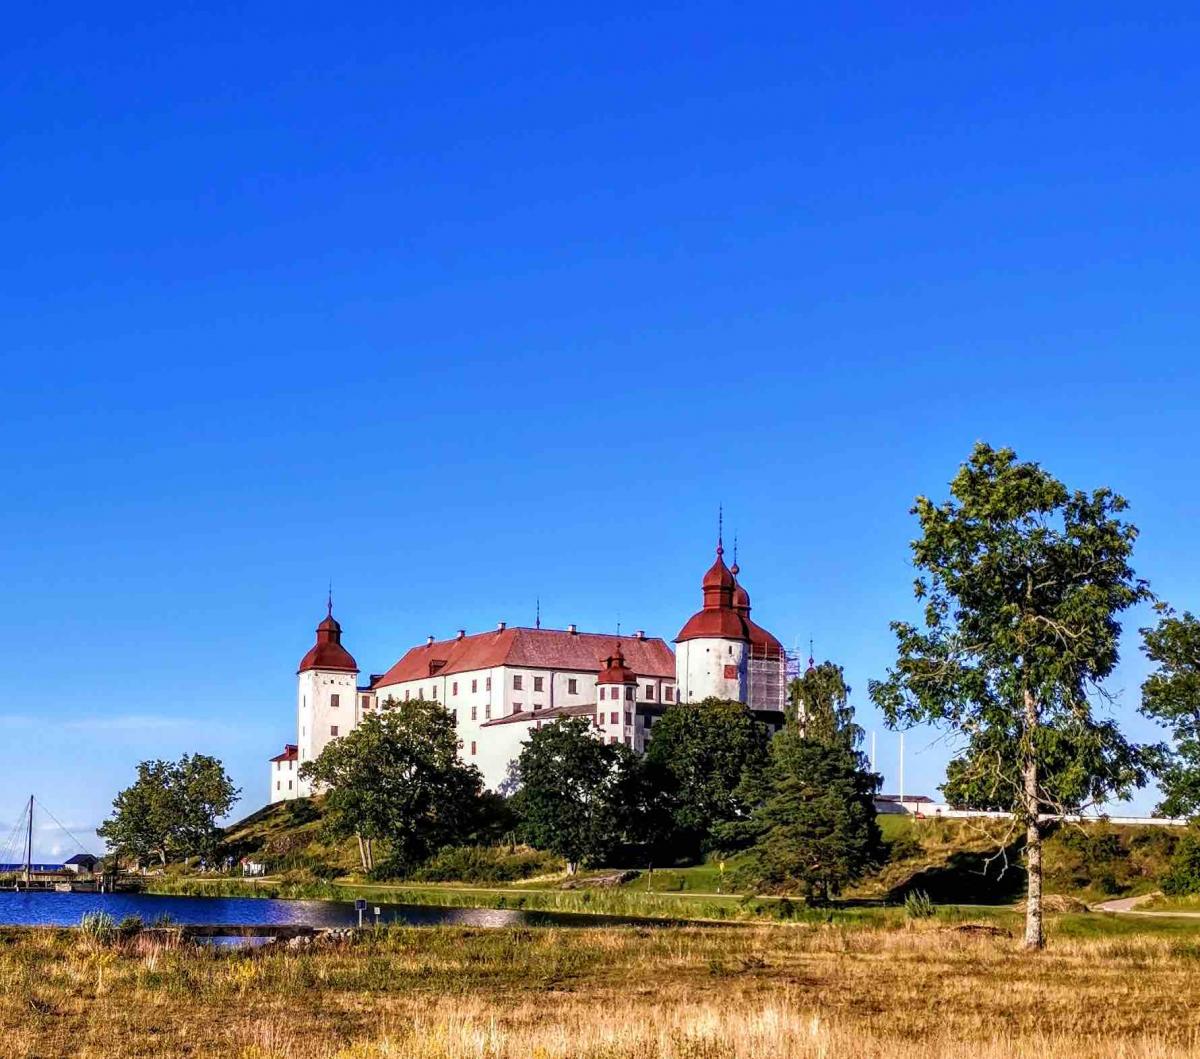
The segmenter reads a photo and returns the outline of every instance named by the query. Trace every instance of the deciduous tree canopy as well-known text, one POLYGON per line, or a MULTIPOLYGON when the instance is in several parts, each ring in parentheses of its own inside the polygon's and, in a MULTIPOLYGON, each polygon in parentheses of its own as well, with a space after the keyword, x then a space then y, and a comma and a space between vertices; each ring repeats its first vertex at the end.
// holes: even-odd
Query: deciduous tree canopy
POLYGON ((134 858, 142 862, 156 858, 162 864, 181 857, 210 855, 219 841, 220 833, 215 821, 229 812, 239 795, 218 759, 201 754, 183 756, 178 762, 156 760, 140 762, 136 782, 119 793, 113 803, 114 815, 98 828, 97 832, 118 856, 134 858))
POLYGON ((924 606, 924 627, 895 621, 899 658, 885 681, 873 682, 870 694, 894 725, 930 723, 951 727, 979 752, 995 751, 996 784, 1018 794, 1012 803, 1025 829, 1029 888, 1025 944, 1042 946, 1040 810, 1060 794, 1048 780, 1047 753, 1051 747, 1088 773, 1073 776, 1070 786, 1094 799, 1110 794, 1123 795, 1146 780, 1147 755, 1094 715, 1093 702, 1116 664, 1120 613, 1151 595, 1129 566, 1137 530, 1120 517, 1128 504, 1111 490, 1072 491, 1035 463, 1021 462, 1010 448, 997 450, 981 442, 951 483, 951 499, 939 504, 920 496, 914 508, 922 533, 911 547, 919 571, 914 593, 924 606))
POLYGON ((358 836, 364 869, 374 869, 373 841, 385 840, 389 850, 388 874, 403 874, 442 846, 464 842, 478 822, 481 805, 482 779, 478 769, 458 760, 459 740, 452 717, 440 704, 419 699, 400 702, 388 698, 379 710, 368 713, 351 733, 328 744, 316 760, 304 763, 299 775, 326 789, 327 830, 335 837, 358 836))
POLYGON ((1175 816, 1200 814, 1200 621, 1188 611, 1179 617, 1168 609, 1156 627, 1143 629, 1144 652, 1158 667, 1142 685, 1142 713, 1167 725, 1172 734, 1174 746, 1166 761, 1159 778, 1164 797, 1158 808, 1165 814, 1175 816))

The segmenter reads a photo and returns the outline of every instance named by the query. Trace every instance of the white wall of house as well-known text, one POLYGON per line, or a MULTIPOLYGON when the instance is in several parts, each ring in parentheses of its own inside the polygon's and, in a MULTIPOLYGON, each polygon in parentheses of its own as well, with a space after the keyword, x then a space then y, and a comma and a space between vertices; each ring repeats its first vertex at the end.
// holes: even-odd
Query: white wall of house
POLYGON ((293 799, 300 796, 298 785, 297 767, 298 762, 294 760, 270 762, 270 803, 293 799))

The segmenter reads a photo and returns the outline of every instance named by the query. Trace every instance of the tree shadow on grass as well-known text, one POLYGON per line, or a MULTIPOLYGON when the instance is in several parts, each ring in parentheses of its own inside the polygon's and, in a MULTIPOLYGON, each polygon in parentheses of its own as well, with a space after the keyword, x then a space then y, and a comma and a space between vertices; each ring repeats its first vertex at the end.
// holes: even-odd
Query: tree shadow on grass
POLYGON ((926 868, 889 890, 886 899, 890 903, 901 903, 910 892, 922 891, 936 903, 1003 904, 1015 902, 1024 896, 1026 885, 1026 874, 1020 859, 1023 842, 1010 844, 1000 855, 977 852, 956 852, 951 854, 943 864, 926 868))

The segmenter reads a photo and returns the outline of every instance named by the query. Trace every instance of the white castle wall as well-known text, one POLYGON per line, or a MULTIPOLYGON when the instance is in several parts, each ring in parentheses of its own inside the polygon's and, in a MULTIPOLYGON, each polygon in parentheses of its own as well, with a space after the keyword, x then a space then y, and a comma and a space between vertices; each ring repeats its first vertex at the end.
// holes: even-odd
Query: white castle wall
POLYGON ((709 697, 746 701, 747 644, 741 641, 702 638, 680 642, 676 648, 676 675, 680 701, 697 702, 709 697))

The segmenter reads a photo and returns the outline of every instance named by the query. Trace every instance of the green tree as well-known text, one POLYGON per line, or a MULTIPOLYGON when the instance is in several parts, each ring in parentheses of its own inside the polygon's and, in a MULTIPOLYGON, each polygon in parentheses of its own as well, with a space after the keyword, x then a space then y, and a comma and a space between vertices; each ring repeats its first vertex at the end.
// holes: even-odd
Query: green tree
POLYGON ((809 738, 790 726, 771 740, 769 764, 762 783, 748 774, 741 793, 746 800, 757 802, 749 819, 726 826, 724 833, 733 846, 750 847, 738 870, 738 882, 756 892, 789 890, 798 884, 806 889, 809 899, 827 900, 860 877, 880 859, 881 839, 874 804, 880 778, 864 768, 860 754, 839 738, 823 741, 809 738))
POLYGON ((843 668, 827 660, 816 666, 810 666, 803 675, 790 681, 787 714, 789 723, 795 724, 806 737, 822 742, 843 741, 852 748, 859 748, 863 738, 863 730, 854 721, 854 712, 849 703, 850 688, 845 682, 843 668))
MULTIPOLYGON (((1113 720, 1081 717, 1057 727, 1044 727, 1039 733, 1040 814, 1074 813, 1102 799, 1105 793, 1122 783, 1124 777, 1143 774, 1152 766, 1158 748, 1133 745, 1124 740, 1113 720)), ((1022 733, 1015 727, 998 725, 978 731, 969 740, 966 749, 947 764, 946 781, 940 788, 950 805, 976 810, 1019 812, 1023 794, 1022 776, 1017 757, 1022 733)))
POLYGON ((1174 745, 1159 771, 1159 781, 1164 796, 1158 808, 1164 814, 1172 816, 1191 816, 1200 813, 1200 621, 1188 611, 1180 616, 1165 608, 1163 615, 1156 627, 1142 629, 1144 654, 1158 667, 1142 684, 1142 713, 1166 725, 1171 731, 1174 745))
POLYGON ((302 765, 299 776, 326 790, 326 832, 336 838, 357 836, 363 870, 376 870, 374 841, 386 841, 389 860, 377 868, 389 875, 410 871, 439 847, 464 842, 478 821, 483 781, 478 769, 458 760, 460 743, 452 716, 438 703, 418 699, 401 702, 388 698, 379 710, 367 714, 352 732, 327 744, 318 758, 302 765))
POLYGON ((1137 529, 1119 517, 1128 504, 1109 490, 1071 491, 1036 464, 1019 461, 1011 449, 995 450, 981 442, 951 483, 951 498, 940 505, 919 496, 914 507, 922 533, 912 546, 915 564, 922 573, 915 583, 916 598, 924 603, 924 628, 895 621, 899 658, 885 681, 872 683, 871 696, 893 725, 942 724, 972 740, 995 738, 1012 744, 1012 753, 1000 753, 993 767, 1011 770, 1003 785, 1020 791, 1014 805, 1017 823, 1024 828, 1028 889, 1025 943, 1030 949, 1043 947, 1041 810, 1055 799, 1044 768, 1048 749, 1058 738, 1092 743, 1084 760, 1094 773, 1079 779, 1094 801, 1113 793, 1121 797, 1146 781, 1145 758, 1114 727, 1096 724, 1091 703, 1118 662, 1119 613, 1151 596, 1146 584, 1136 579, 1129 564, 1137 529))
POLYGON ((742 703, 711 698, 698 703, 678 703, 668 707, 652 726, 646 762, 664 799, 674 832, 671 843, 675 853, 693 857, 715 848, 717 826, 746 816, 747 808, 738 793, 745 772, 760 773, 767 763, 768 732, 742 703))
POLYGON ((220 831, 215 821, 229 812, 239 795, 219 760, 206 754, 185 755, 177 762, 154 760, 141 762, 138 766, 136 783, 118 793, 113 803, 114 814, 97 829, 97 833, 118 856, 134 858, 141 864, 156 859, 161 865, 180 857, 211 855, 220 840, 220 831))
POLYGON ((581 863, 601 857, 618 840, 623 822, 619 796, 623 783, 623 774, 634 767, 631 750, 621 744, 605 744, 593 734, 590 716, 560 719, 532 731, 512 769, 513 806, 520 820, 519 829, 524 839, 536 848, 552 852, 566 859, 569 874, 575 874, 581 863))

